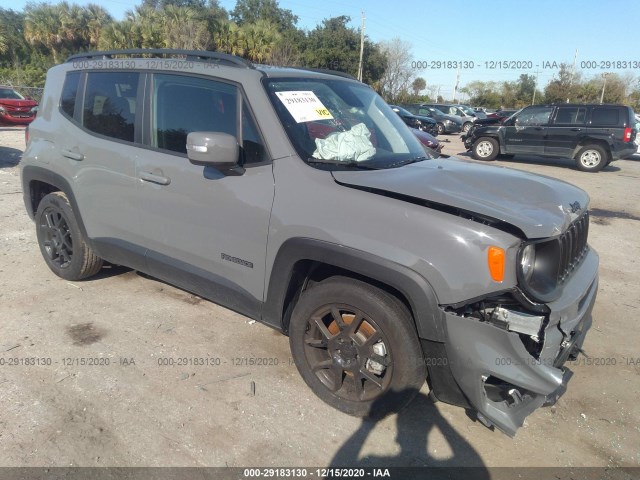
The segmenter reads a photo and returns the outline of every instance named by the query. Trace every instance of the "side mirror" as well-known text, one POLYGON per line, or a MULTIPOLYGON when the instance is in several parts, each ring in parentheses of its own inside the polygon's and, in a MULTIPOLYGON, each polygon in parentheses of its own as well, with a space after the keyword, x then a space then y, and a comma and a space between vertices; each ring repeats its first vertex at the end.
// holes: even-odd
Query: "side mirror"
POLYGON ((187 144, 186 146, 188 159, 192 164, 202 166, 210 166, 220 170, 231 170, 238 167, 239 153, 239 146, 236 137, 226 133, 218 132, 192 132, 187 135, 187 144))

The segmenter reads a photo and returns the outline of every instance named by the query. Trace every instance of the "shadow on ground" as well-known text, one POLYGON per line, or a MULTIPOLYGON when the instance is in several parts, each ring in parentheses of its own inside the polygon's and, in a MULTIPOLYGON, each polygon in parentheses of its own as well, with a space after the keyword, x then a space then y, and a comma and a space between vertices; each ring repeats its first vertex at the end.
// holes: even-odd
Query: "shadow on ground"
MULTIPOLYGON (((482 460, 471 444, 456 431, 439 412, 432 401, 425 394, 419 393, 411 404, 397 414, 397 428, 396 441, 400 448, 398 455, 384 456, 361 456, 363 448, 370 434, 379 422, 375 419, 364 419, 360 426, 340 448, 332 460, 331 467, 368 468, 378 467, 382 468, 401 467, 432 467, 448 469, 454 467, 473 467, 473 478, 477 480, 490 479, 489 474, 482 460), (443 458, 433 456, 434 446, 429 444, 429 434, 434 430, 439 431, 449 445, 450 454, 443 458)), ((403 397, 413 395, 416 391, 407 390, 390 394, 403 397)), ((371 411, 377 411, 375 402, 371 411)))
POLYGON ((9 168, 14 167, 18 164, 20 160, 22 155, 22 151, 17 149, 8 147, 0 146, 0 168, 9 168))

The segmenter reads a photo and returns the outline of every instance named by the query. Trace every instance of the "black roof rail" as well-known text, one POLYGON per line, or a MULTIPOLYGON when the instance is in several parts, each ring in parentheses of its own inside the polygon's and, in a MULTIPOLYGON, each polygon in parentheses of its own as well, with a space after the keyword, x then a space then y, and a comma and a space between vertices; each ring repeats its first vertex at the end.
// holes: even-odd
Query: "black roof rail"
POLYGON ((328 69, 317 68, 303 67, 289 67, 294 68, 299 70, 308 71, 339 76, 345 78, 351 79, 357 81, 357 78, 347 73, 339 71, 328 69))
POLYGON ((159 49, 124 49, 120 50, 98 51, 81 53, 73 55, 67 58, 66 62, 75 61, 79 59, 93 59, 97 58, 110 59, 116 56, 140 56, 145 55, 158 57, 167 56, 182 56, 189 60, 196 61, 212 61, 216 63, 245 68, 255 68, 252 63, 247 60, 237 56, 218 52, 199 50, 159 49))

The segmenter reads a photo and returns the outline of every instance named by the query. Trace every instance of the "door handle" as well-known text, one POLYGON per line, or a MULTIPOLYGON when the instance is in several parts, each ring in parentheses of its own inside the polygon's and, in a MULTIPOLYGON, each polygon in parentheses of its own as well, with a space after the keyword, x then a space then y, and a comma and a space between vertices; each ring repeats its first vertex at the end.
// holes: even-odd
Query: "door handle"
POLYGON ((143 171, 139 175, 141 180, 162 185, 170 185, 170 178, 159 175, 149 172, 143 171))
POLYGON ((67 151, 66 149, 61 152, 64 157, 69 158, 73 160, 80 161, 84 160, 84 155, 78 151, 68 150, 67 151))
POLYGON ((579 128, 571 128, 571 131, 577 131, 575 132, 580 131, 583 129, 579 128))

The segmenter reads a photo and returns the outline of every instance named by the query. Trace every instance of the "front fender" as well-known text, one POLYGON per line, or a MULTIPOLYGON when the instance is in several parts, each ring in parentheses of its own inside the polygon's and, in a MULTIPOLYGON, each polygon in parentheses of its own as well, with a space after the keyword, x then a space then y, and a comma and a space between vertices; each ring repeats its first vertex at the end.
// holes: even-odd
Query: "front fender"
POLYGON ((444 317, 439 307, 435 293, 429 282, 416 272, 406 267, 363 251, 324 241, 307 238, 291 238, 283 243, 276 256, 269 280, 262 316, 263 322, 283 331, 287 331, 287 326, 283 324, 286 295, 294 275, 296 263, 303 261, 313 261, 350 271, 387 285, 399 291, 408 301, 413 313, 419 338, 443 342, 445 338, 444 317))

